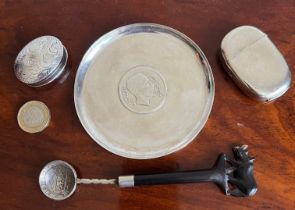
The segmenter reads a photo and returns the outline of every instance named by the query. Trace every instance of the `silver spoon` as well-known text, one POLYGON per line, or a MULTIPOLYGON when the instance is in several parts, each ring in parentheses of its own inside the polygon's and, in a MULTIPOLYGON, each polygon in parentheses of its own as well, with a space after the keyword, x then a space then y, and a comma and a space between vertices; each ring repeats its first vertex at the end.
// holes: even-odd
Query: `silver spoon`
POLYGON ((212 168, 190 171, 168 173, 144 175, 133 175, 119 176, 118 179, 79 179, 75 170, 71 165, 64 161, 58 160, 48 163, 42 170, 39 177, 39 182, 42 192, 49 198, 55 200, 63 200, 71 196, 75 191, 77 184, 116 184, 120 187, 131 187, 143 185, 173 184, 188 183, 213 182, 219 186, 225 194, 240 197, 252 196, 256 193, 257 189, 256 183, 253 174, 253 164, 254 158, 248 156, 247 145, 233 147, 234 159, 231 159, 221 152, 212 168), (232 184, 230 188, 228 183, 232 184))

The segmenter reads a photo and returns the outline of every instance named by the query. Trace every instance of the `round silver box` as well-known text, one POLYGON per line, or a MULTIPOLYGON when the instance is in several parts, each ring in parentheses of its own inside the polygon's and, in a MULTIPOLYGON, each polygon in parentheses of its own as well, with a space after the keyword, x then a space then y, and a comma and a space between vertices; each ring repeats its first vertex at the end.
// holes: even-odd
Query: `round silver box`
POLYGON ((19 53, 15 61, 14 70, 16 77, 22 82, 30 86, 39 87, 48 84, 53 81, 60 77, 64 71, 67 62, 68 56, 67 51, 59 39, 53 36, 43 36, 35 39, 28 43, 19 53))
POLYGON ((91 137, 104 148, 118 155, 130 158, 141 159, 155 158, 169 154, 182 148, 192 141, 204 126, 211 110, 214 96, 214 81, 210 66, 205 56, 197 45, 190 39, 178 31, 166 26, 146 23, 148 24, 134 24, 121 27, 110 32, 99 38, 88 50, 81 61, 76 77, 74 89, 74 95, 76 111, 83 126, 91 137))

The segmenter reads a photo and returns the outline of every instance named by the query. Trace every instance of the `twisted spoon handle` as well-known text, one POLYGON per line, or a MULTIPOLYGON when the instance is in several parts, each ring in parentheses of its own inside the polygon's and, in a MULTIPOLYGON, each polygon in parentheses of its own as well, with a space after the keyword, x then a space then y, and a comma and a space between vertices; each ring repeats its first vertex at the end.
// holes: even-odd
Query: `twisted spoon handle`
POLYGON ((77 182, 77 184, 116 184, 116 179, 79 179, 78 177, 77 182))

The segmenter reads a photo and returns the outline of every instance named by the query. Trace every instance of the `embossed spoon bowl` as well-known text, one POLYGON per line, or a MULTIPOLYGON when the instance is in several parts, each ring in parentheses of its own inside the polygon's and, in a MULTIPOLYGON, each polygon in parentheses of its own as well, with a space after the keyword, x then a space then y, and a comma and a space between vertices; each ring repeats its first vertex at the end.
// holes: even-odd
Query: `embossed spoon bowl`
POLYGON ((39 184, 42 192, 49 198, 55 200, 63 200, 69 197, 73 194, 76 189, 77 184, 115 184, 116 180, 112 179, 107 180, 105 179, 81 179, 77 178, 77 174, 74 168, 68 163, 64 161, 60 160, 56 160, 46 164, 40 173, 39 178, 39 184))
POLYGON ((239 197, 245 197, 252 196, 256 193, 257 189, 256 183, 253 174, 253 164, 254 158, 248 156, 247 145, 233 147, 234 159, 229 158, 228 156, 222 153, 219 155, 215 163, 212 168, 198 170, 177 172, 145 175, 131 175, 119 176, 118 179, 79 179, 75 170, 71 165, 64 161, 58 160, 48 163, 42 170, 39 177, 39 182, 42 192, 49 198, 55 200, 63 200, 71 196, 75 191, 77 184, 117 184, 121 187, 132 187, 144 185, 178 184, 191 183, 212 182, 218 185, 224 194, 239 197))

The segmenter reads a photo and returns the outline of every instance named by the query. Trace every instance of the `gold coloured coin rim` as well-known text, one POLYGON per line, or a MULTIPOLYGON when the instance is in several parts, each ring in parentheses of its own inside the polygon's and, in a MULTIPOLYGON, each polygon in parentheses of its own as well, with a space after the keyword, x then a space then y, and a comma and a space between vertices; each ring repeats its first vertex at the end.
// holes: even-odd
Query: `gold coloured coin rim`
POLYGON ((33 101, 29 101, 22 105, 18 112, 17 119, 19 126, 23 131, 30 133, 37 133, 42 131, 47 127, 48 127, 50 120, 51 117, 50 112, 46 104, 40 101, 32 100, 33 101), (25 122, 23 120, 23 115, 22 117, 24 110, 25 110, 32 106, 34 106, 33 105, 38 107, 41 108, 44 114, 44 118, 41 124, 35 127, 31 127, 27 126, 25 122))

